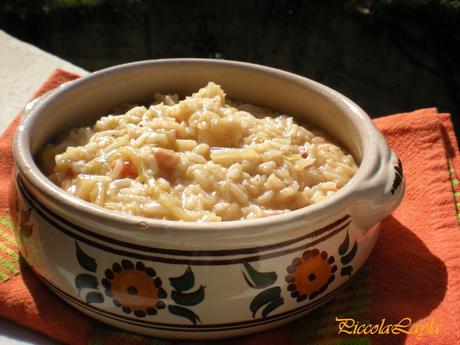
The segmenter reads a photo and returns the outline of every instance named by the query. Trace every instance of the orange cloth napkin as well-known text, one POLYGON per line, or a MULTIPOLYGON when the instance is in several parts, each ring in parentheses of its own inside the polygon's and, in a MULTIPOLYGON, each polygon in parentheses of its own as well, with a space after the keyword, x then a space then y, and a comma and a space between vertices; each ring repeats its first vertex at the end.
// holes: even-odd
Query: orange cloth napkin
MULTIPOLYGON (((458 225, 456 197, 460 200, 455 172, 460 170, 460 156, 449 115, 437 113, 436 109, 423 109, 415 112, 384 117, 375 121, 403 162, 406 181, 406 195, 400 207, 383 222, 381 234, 373 254, 350 286, 331 302, 303 318, 284 327, 261 334, 237 339, 208 342, 214 344, 278 345, 283 344, 426 344, 450 345, 460 343, 460 230, 458 225), (381 325, 381 333, 385 333, 385 326, 399 323, 400 334, 385 334, 373 335, 359 334, 359 328, 355 327, 355 334, 338 333, 339 325, 335 318, 354 318, 356 325, 381 325), (411 329, 406 327, 410 319, 411 329)), ((16 118, 0 139, 0 315, 64 343, 83 345, 127 344, 168 344, 173 342, 126 333, 94 321, 68 306, 45 288, 18 255, 7 207, 7 193, 12 164, 11 139, 18 122, 16 118)), ((39 90, 34 98, 65 81, 79 77, 58 69, 39 90)))

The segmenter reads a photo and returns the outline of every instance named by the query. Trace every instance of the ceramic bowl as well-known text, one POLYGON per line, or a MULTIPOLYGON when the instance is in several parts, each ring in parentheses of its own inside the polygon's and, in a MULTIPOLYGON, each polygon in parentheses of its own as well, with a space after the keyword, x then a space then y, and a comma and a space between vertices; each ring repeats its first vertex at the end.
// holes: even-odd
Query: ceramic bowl
POLYGON ((174 59, 136 62, 106 69, 67 84, 38 102, 20 124, 14 140, 15 172, 11 192, 11 209, 16 227, 16 238, 22 256, 51 291, 78 310, 98 320, 129 331, 166 338, 207 339, 244 335, 269 329, 303 316, 329 300, 342 289, 368 258, 378 237, 379 223, 395 209, 402 199, 404 187, 401 163, 364 111, 346 97, 314 81, 276 69, 240 62, 198 59, 174 59), (205 85, 210 80, 222 85, 229 98, 271 107, 322 128, 340 141, 354 156, 360 166, 356 174, 347 185, 325 201, 287 213, 259 219, 216 223, 195 223, 150 219, 116 213, 88 203, 64 192, 47 179, 38 168, 34 157, 41 147, 61 133, 78 126, 94 123, 97 118, 119 103, 152 99, 154 92, 173 92, 186 95, 205 85))

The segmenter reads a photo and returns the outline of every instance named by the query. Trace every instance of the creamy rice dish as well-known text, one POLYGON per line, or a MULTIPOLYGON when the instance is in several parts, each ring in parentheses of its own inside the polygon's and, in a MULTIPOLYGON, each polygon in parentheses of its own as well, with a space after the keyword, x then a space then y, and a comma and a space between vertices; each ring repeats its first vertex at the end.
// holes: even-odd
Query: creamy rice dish
POLYGON ((265 108, 229 101, 219 84, 211 83, 181 101, 177 95, 156 94, 154 103, 149 106, 123 106, 114 114, 102 117, 92 126, 73 130, 55 144, 47 146, 40 155, 42 169, 55 184, 79 198, 107 209, 144 217, 203 222, 237 220, 263 217, 286 212, 316 203, 330 196, 347 183, 357 171, 357 166, 352 156, 336 144, 323 132, 297 124, 291 116, 279 114, 265 108))

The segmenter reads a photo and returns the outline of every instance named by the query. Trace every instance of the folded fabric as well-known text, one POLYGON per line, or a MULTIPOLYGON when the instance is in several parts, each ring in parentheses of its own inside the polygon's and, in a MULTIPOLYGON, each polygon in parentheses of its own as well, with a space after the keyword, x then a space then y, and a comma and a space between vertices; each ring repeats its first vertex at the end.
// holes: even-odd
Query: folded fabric
MULTIPOLYGON (((380 238, 368 262, 349 287, 328 304, 301 319, 286 326, 261 334, 230 340, 213 341, 212 344, 278 345, 283 344, 436 344, 444 345, 460 344, 460 318, 457 314, 460 309, 460 236, 456 198, 460 201, 460 191, 455 171, 460 171, 460 156, 449 115, 438 113, 436 109, 424 109, 409 113, 389 116, 375 120, 375 124, 382 131, 391 147, 397 152, 403 163, 406 181, 406 195, 400 207, 383 222, 380 238), (362 334, 363 327, 368 325, 375 328, 377 334, 362 334), (345 329, 339 335, 340 323, 336 318, 348 320, 345 329), (390 332, 390 325, 396 327, 390 332)), ((174 342, 130 334, 92 320, 67 305, 45 288, 21 259, 16 247, 7 207, 7 194, 12 165, 11 140, 18 123, 17 117, 0 139, 0 315, 64 343, 81 345, 126 344, 193 344, 189 342, 174 342)), ((64 82, 79 76, 57 69, 34 96, 38 96, 64 82)))

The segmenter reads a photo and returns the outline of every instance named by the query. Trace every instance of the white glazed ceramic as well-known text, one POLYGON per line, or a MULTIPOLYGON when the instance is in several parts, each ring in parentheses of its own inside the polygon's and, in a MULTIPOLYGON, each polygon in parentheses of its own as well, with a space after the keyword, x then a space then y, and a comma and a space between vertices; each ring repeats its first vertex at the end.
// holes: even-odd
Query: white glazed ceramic
POLYGON ((66 85, 37 104, 19 126, 14 142, 14 154, 17 167, 11 194, 11 209, 16 226, 16 237, 22 255, 35 272, 54 293, 76 308, 100 321, 134 332, 167 338, 206 339, 235 336, 266 330, 298 318, 325 303, 341 290, 368 258, 378 237, 379 223, 395 209, 402 199, 404 187, 401 163, 369 118, 357 105, 337 92, 308 79, 276 69, 240 62, 193 59, 176 59, 139 62, 118 66, 97 72, 66 85), (222 85, 229 98, 267 106, 319 126, 340 140, 360 163, 359 171, 344 188, 323 202, 284 214, 260 219, 217 223, 192 223, 149 219, 115 213, 90 204, 65 193, 47 179, 37 167, 33 157, 44 144, 71 128, 91 123, 118 103, 151 99, 155 92, 176 92, 185 96, 205 85, 209 80, 222 85))

